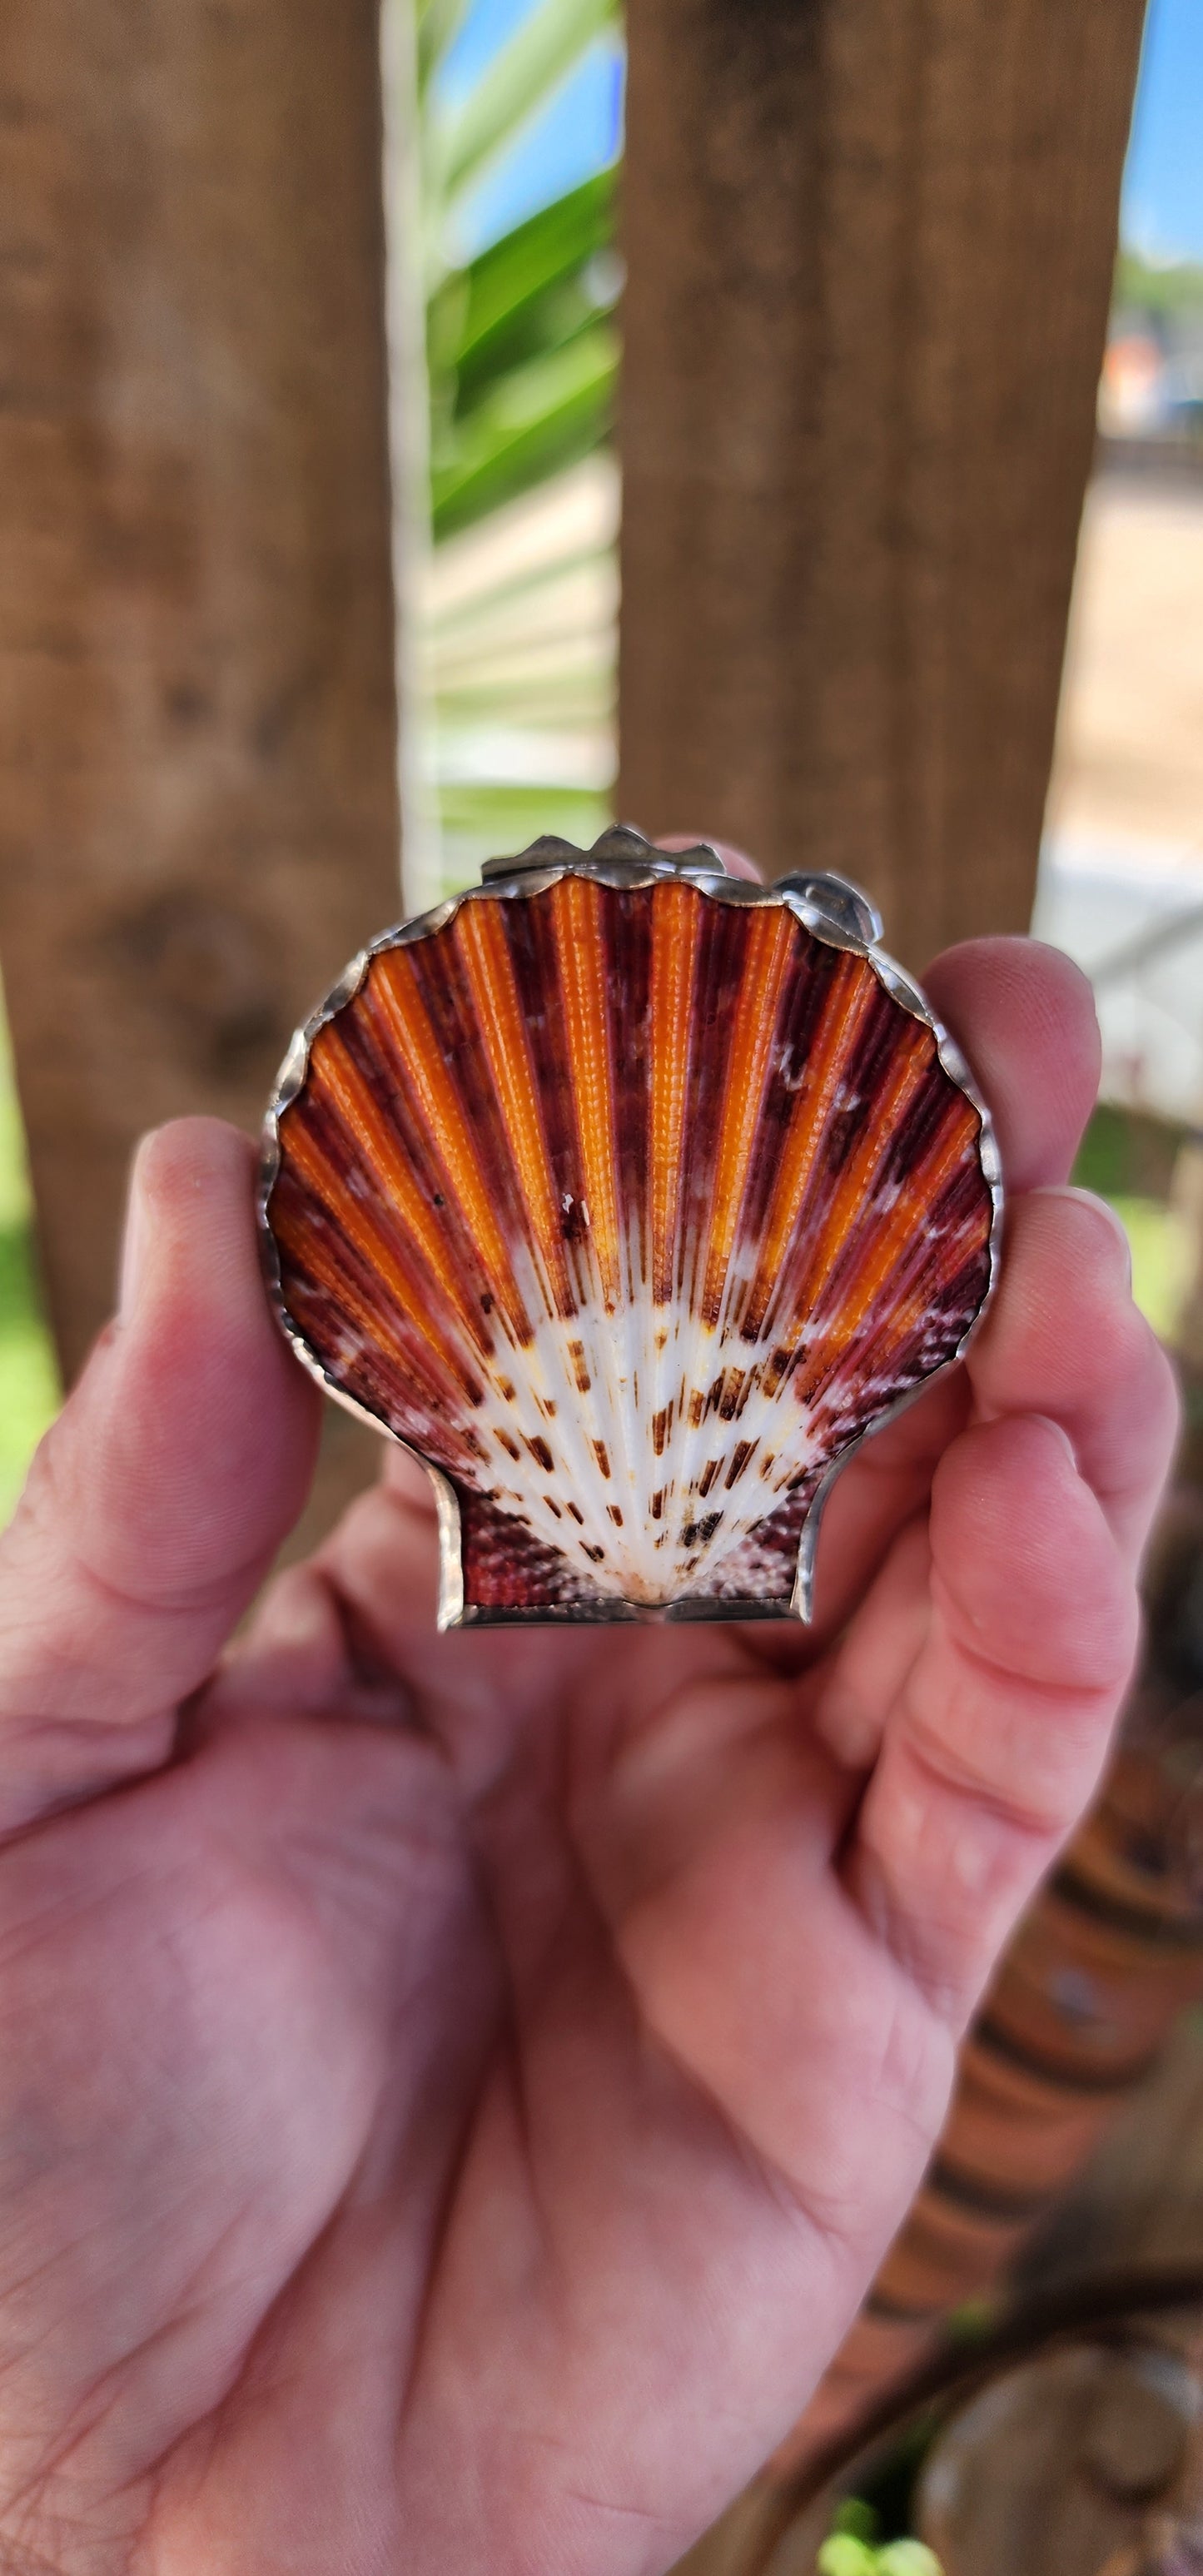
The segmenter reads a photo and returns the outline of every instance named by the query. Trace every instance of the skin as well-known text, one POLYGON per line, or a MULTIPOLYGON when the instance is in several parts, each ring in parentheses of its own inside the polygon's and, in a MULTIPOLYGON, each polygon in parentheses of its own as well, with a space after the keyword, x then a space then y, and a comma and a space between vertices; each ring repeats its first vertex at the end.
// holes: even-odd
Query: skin
POLYGON ((999 940, 949 953, 927 980, 994 1105, 1012 1193, 1003 1285, 968 1362, 860 1454, 837 1489, 823 1533, 816 1627, 434 1635, 434 1523, 423 1477, 398 1459, 311 1563, 278 1579, 234 1648, 227 1645, 303 1501, 317 1432, 317 1398, 273 1327, 258 1277, 248 1142, 214 1121, 185 1121, 148 1138, 135 1166, 122 1308, 37 1459, 0 1568, 0 2567, 82 2576, 647 2576, 666 2568, 787 2432, 831 2357, 917 2184, 946 2106, 957 2040, 1012 1923, 1094 1789, 1136 1647, 1135 1569, 1174 1439, 1169 1369, 1130 1301, 1124 1241, 1101 1205, 1062 1186, 1094 1090, 1098 1056, 1087 987, 1062 957, 999 940))

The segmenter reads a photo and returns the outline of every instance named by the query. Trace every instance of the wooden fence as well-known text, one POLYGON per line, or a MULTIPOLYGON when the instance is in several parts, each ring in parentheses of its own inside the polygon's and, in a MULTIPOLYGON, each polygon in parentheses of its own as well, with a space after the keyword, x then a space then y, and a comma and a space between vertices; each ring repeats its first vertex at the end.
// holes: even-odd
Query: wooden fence
MULTIPOLYGON (((51 1315, 68 1376, 109 1307, 125 1162, 141 1127, 184 1109, 209 1108, 253 1124, 290 1027, 364 935, 396 914, 398 861, 377 0, 235 0, 226 8, 9 0, 0 37, 6 188, 0 240, 0 939, 51 1315)), ((631 0, 623 418, 622 810, 646 826, 729 833, 773 866, 846 866, 883 900, 891 942, 913 963, 950 935, 1027 922, 1106 309, 1142 0, 695 0, 631 0)))
MULTIPOLYGON (((398 824, 377 0, 233 0, 221 10, 126 0, 8 0, 0 41, 6 191, 0 225, 0 943, 52 1323, 68 1377, 109 1308, 126 1159, 144 1125, 195 1108, 254 1123, 291 1027, 364 936, 397 914, 398 824)), ((728 834, 776 869, 839 866, 883 903, 891 945, 915 965, 947 938, 1028 921, 1115 242, 1119 182, 1141 30, 1140 0, 629 0, 620 811, 646 828, 728 834)), ((315 1509, 319 1520, 366 1467, 348 1427, 315 1509)))

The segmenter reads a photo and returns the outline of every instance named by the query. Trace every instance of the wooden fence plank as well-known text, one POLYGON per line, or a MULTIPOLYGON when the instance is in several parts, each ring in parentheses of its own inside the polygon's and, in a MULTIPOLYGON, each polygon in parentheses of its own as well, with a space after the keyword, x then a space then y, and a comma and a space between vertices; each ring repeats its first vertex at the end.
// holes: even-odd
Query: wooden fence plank
POLYGON ((776 873, 800 865, 846 869, 882 902, 890 938, 914 964, 949 937, 1027 926, 1115 242, 1118 189, 1139 44, 1143 0, 734 0, 630 0, 623 451, 624 500, 620 812, 648 830, 695 829, 741 839, 776 873))
POLYGON ((68 1374, 109 1308, 125 1167, 132 1140, 149 1122, 203 1107, 255 1125, 289 1032, 364 937, 399 910, 376 0, 90 0, 8 0, 0 43, 0 107, 6 178, 0 227, 0 947, 31 1152, 46 1290, 68 1374))

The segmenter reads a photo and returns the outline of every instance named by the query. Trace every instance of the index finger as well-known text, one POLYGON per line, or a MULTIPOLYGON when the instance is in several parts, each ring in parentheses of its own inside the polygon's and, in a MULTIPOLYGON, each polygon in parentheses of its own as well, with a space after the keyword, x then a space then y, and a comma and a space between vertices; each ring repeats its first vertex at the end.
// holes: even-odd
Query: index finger
POLYGON ((994 1121, 1009 1192, 1066 1181, 1097 1094, 1102 1053, 1091 988, 1083 972, 1061 951, 1022 937, 989 937, 963 943, 942 953, 929 967, 924 983, 932 1008, 964 1052, 994 1121))
MULTIPOLYGON (((994 1120, 1010 1197, 1065 1182, 1096 1095, 1101 1049, 1088 979, 1061 952, 1029 939, 999 937, 968 942, 943 952, 923 980, 933 1008, 962 1049, 994 1120)), ((903 1523, 925 1503, 936 1462, 967 1416, 968 1396, 960 1370, 943 1377, 905 1413, 866 1443, 836 1482, 825 1515, 816 1576, 815 1643, 841 1626, 903 1523)))

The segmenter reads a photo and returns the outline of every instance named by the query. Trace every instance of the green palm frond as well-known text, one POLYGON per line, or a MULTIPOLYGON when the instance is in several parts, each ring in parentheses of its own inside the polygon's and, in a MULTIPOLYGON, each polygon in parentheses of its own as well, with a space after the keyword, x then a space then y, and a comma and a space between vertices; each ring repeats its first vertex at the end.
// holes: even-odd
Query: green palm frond
POLYGON ((612 298, 615 281, 610 249, 614 216, 614 174, 605 170, 528 218, 459 270, 446 275, 427 306, 431 373, 442 386, 454 382, 456 410, 465 411, 509 368, 568 341, 612 298))
POLYGON ((436 542, 481 518, 587 455, 610 429, 617 356, 614 334, 607 323, 595 323, 563 345, 506 372, 482 397, 465 419, 452 423, 436 440, 432 453, 432 518, 436 542))
POLYGON ((427 611, 431 682, 437 709, 445 882, 465 883, 491 852, 516 849, 548 830, 582 841, 594 839, 608 818, 613 767, 617 482, 610 459, 597 456, 443 542, 434 554, 427 611))
POLYGON ((419 102, 424 109, 428 106, 429 93, 434 76, 445 57, 467 13, 469 0, 416 0, 416 41, 419 102))
POLYGON ((423 652, 434 718, 434 780, 448 881, 472 873, 483 850, 513 846, 547 828, 594 834, 606 820, 606 784, 612 765, 615 626, 612 483, 577 483, 611 435, 617 367, 614 169, 599 170, 467 257, 456 248, 473 221, 473 191, 496 170, 600 40, 615 43, 617 0, 538 0, 464 96, 452 57, 472 0, 416 0, 416 67, 421 127, 422 234, 430 429, 428 537, 433 549, 424 588, 423 652))
POLYGON ((477 182, 488 167, 513 146, 528 123, 579 62, 587 48, 615 17, 614 0, 540 0, 483 73, 468 97, 438 121, 432 135, 433 161, 444 197, 449 203, 477 182))

